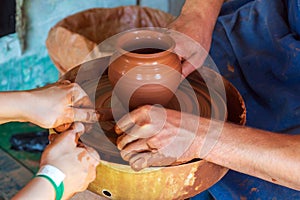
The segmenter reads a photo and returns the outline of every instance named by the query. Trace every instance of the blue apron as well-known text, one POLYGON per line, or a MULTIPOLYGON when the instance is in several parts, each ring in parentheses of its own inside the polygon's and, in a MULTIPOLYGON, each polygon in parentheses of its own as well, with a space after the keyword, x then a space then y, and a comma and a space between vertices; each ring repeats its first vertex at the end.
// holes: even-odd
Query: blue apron
MULTIPOLYGON (((247 126, 253 127, 266 130, 288 134, 300 134, 300 0, 232 0, 224 3, 214 31, 212 46, 210 51, 210 55, 216 64, 221 74, 232 83, 239 90, 245 101, 247 110, 247 126)), ((229 171, 219 182, 206 191, 192 198, 193 199, 215 199, 219 200, 242 199, 276 199, 281 200, 296 199, 300 199, 300 192, 284 187, 250 176, 233 171, 229 171)))

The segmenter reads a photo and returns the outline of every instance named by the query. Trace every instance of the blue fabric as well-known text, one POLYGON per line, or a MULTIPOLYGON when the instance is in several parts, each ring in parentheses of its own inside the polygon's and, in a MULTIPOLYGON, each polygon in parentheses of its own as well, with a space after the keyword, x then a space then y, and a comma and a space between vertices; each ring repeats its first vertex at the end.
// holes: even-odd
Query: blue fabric
MULTIPOLYGON (((239 90, 245 101, 247 110, 247 126, 288 134, 300 134, 300 15, 300 0, 231 0, 223 5, 220 16, 217 22, 213 36, 213 40, 210 54, 219 69, 220 73, 230 81, 239 90)), ((233 171, 229 171, 221 180, 208 190, 213 197, 218 200, 237 199, 241 199, 245 198, 250 199, 300 199, 300 192, 233 171)), ((197 196, 192 199, 206 199, 197 196)))

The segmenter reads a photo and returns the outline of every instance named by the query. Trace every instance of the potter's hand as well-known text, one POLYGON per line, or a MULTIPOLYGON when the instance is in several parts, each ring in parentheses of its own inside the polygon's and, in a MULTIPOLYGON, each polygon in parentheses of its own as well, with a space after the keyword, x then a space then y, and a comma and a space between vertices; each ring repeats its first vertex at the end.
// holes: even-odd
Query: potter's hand
POLYGON ((189 16, 179 16, 174 22, 170 24, 168 28, 177 31, 171 33, 172 38, 176 41, 176 46, 174 51, 181 57, 182 61, 182 73, 185 78, 196 69, 201 67, 205 60, 208 54, 210 48, 211 40, 212 36, 208 33, 207 33, 206 29, 201 26, 196 25, 195 19, 189 19, 189 16))
POLYGON ((224 0, 212 0, 208 1, 196 0, 186 0, 180 15, 176 19, 176 20, 167 27, 183 34, 179 34, 175 32, 171 34, 176 41, 176 45, 175 52, 184 59, 183 60, 182 72, 185 77, 187 76, 197 68, 201 67, 208 54, 211 44, 212 38, 212 34, 216 21, 218 15, 222 4, 223 4, 224 0))
MULTIPOLYGON (((76 121, 84 122, 88 123, 92 123, 97 121, 97 116, 94 109, 92 109, 92 104, 86 93, 82 90, 78 84, 67 81, 63 81, 41 88, 29 91, 29 98, 25 103, 27 108, 26 112, 28 121, 38 125, 44 128, 54 128, 60 126, 64 124, 69 124, 76 121)), ((65 130, 69 127, 67 127, 63 130, 65 130)))
POLYGON ((140 170, 143 168, 150 166, 162 166, 183 163, 199 157, 198 153, 201 147, 201 141, 198 139, 202 136, 197 135, 199 124, 199 117, 185 113, 181 113, 177 111, 165 109, 161 107, 151 106, 147 105, 139 108, 126 115, 118 121, 115 130, 117 134, 122 134, 117 141, 117 146, 121 151, 122 158, 130 163, 131 167, 135 170, 140 170))
POLYGON ((83 124, 77 122, 72 125, 68 131, 63 132, 56 136, 54 140, 47 146, 42 155, 40 165, 42 166, 48 164, 56 167, 62 171, 66 176, 64 180, 64 185, 65 189, 64 192, 63 199, 67 199, 71 197, 74 193, 82 191, 86 189, 89 183, 95 179, 96 175, 96 167, 98 164, 100 159, 98 153, 93 149, 89 147, 81 145, 78 145, 78 139, 84 132, 84 128, 83 124))

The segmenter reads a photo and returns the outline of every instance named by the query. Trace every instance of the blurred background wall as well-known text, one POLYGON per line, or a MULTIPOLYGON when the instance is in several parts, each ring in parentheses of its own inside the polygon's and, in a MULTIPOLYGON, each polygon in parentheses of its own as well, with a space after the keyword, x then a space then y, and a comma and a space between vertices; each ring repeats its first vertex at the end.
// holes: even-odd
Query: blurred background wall
MULTIPOLYGON (((110 0, 89 0, 87 1, 77 0, 3 0, 6 7, 5 2, 13 2, 16 8, 15 11, 17 16, 15 21, 13 15, 9 15, 7 19, 3 17, 1 30, 4 30, 3 25, 3 21, 9 19, 4 25, 10 25, 11 27, 12 22, 16 24, 15 29, 6 34, 0 36, 0 91, 15 90, 25 90, 43 86, 43 85, 54 82, 58 79, 59 73, 50 59, 45 44, 46 38, 51 27, 66 16, 91 8, 101 7, 105 8, 129 5, 140 5, 159 9, 163 11, 171 13, 175 16, 179 14, 185 0, 120 0, 116 1, 110 0)), ((7 12, 8 8, 3 7, 1 8, 7 12)))

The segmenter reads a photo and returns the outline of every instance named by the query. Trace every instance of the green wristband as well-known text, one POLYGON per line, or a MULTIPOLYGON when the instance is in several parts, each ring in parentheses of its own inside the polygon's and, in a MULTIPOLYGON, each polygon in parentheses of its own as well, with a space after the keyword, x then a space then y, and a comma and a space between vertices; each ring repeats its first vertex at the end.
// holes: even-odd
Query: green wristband
POLYGON ((43 175, 39 174, 39 175, 34 176, 37 177, 42 177, 46 179, 52 184, 54 188, 56 193, 56 198, 54 199, 59 200, 61 200, 62 197, 64 192, 64 185, 62 181, 61 183, 58 187, 56 184, 49 176, 45 175, 43 175))
POLYGON ((42 177, 48 180, 53 186, 55 190, 56 196, 55 200, 61 200, 62 197, 64 192, 64 186, 63 181, 65 177, 65 174, 57 168, 54 166, 50 165, 46 164, 48 165, 41 166, 35 177, 42 177))

